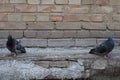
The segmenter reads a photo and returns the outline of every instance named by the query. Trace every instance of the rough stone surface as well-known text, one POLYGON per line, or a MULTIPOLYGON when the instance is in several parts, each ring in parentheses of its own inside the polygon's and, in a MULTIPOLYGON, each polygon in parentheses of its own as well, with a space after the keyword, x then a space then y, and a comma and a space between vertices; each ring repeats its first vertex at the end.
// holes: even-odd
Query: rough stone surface
POLYGON ((62 47, 64 46, 65 47, 70 47, 74 46, 74 40, 70 39, 52 39, 48 40, 48 46, 53 47, 57 47, 55 46, 62 47))
POLYGON ((25 46, 32 47, 37 47, 35 46, 40 47, 47 47, 47 40, 45 39, 24 39, 22 40, 21 40, 23 45, 25 46))
POLYGON ((75 42, 75 46, 87 47, 87 46, 91 47, 89 46, 95 46, 96 44, 96 39, 77 39, 75 42))
POLYGON ((93 63, 92 68, 95 69, 105 69, 107 66, 107 60, 97 60, 93 63))

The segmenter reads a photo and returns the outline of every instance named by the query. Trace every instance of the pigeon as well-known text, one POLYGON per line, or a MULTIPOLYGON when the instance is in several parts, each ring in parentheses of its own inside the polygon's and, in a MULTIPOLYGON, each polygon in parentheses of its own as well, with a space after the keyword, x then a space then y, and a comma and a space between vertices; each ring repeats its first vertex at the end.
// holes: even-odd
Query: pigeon
POLYGON ((90 54, 94 54, 102 56, 104 56, 104 58, 108 58, 108 53, 109 53, 113 50, 114 46, 114 41, 112 37, 108 37, 108 39, 97 46, 89 51, 90 54))
POLYGON ((10 54, 14 54, 16 57, 18 54, 25 53, 26 53, 26 51, 24 47, 22 46, 20 41, 18 41, 15 39, 10 35, 9 34, 8 39, 6 45, 7 49, 12 53, 10 54))

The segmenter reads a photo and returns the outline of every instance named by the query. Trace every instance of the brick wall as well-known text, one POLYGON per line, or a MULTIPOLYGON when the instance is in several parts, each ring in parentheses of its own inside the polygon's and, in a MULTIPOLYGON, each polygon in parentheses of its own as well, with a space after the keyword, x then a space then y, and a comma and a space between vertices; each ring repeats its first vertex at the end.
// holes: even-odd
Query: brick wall
POLYGON ((100 38, 104 38, 108 36, 113 35, 117 38, 119 38, 120 36, 120 10, 120 1, 118 0, 0 0, 0 39, 6 39, 9 33, 13 35, 14 37, 19 38, 25 38, 44 39, 53 39, 74 38, 96 38, 96 37, 100 38))

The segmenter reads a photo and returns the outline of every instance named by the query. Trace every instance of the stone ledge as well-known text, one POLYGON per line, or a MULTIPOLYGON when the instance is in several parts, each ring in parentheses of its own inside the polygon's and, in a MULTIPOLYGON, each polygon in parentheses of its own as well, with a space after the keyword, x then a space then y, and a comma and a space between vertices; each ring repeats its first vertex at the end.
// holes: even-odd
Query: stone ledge
MULTIPOLYGON (((27 49, 27 53, 26 54, 22 54, 14 58, 13 57, 9 57, 5 56, 9 53, 11 53, 5 48, 1 48, 0 51, 0 64, 2 64, 1 61, 5 63, 3 64, 9 63, 8 69, 12 66, 13 67, 17 66, 18 69, 18 65, 15 64, 17 64, 19 63, 23 65, 23 64, 26 66, 19 66, 20 69, 21 69, 20 72, 23 68, 23 73, 20 73, 20 75, 23 75, 24 72, 24 68, 26 68, 29 62, 31 63, 32 61, 32 65, 38 66, 37 67, 40 72, 41 67, 46 70, 48 74, 45 76, 41 78, 42 77, 38 75, 36 76, 38 77, 34 77, 37 75, 34 75, 31 73, 27 72, 26 74, 31 74, 32 76, 33 77, 27 76, 28 77, 31 79, 35 78, 40 79, 45 79, 43 78, 52 79, 67 79, 88 78, 95 77, 94 75, 100 74, 101 76, 101 72, 104 72, 104 74, 109 76, 108 72, 109 73, 114 74, 114 75, 118 75, 120 68, 120 54, 119 56, 120 48, 118 47, 116 47, 110 54, 110 59, 105 59, 102 57, 90 54, 88 54, 88 53, 91 48, 89 47, 87 48, 25 48, 27 49), (14 63, 15 65, 13 65, 14 63)), ((30 68, 30 70, 35 68, 28 67, 30 68)), ((16 75, 14 72, 12 73, 16 75)), ((25 70, 27 71, 27 69, 25 69, 25 70)), ((16 80, 14 79, 13 79, 11 80, 16 80)), ((34 71, 33 72, 34 74, 34 71)))

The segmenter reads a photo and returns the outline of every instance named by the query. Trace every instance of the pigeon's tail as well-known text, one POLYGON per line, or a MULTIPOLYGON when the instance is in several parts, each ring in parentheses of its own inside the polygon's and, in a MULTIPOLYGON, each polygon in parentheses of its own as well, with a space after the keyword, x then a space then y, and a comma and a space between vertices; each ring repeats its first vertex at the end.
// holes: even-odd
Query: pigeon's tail
POLYGON ((26 53, 26 51, 24 47, 21 48, 21 53, 26 53))
POLYGON ((95 49, 91 49, 89 53, 91 54, 95 54, 96 50, 95 49))
POLYGON ((13 39, 11 35, 8 36, 8 41, 12 41, 13 39))

